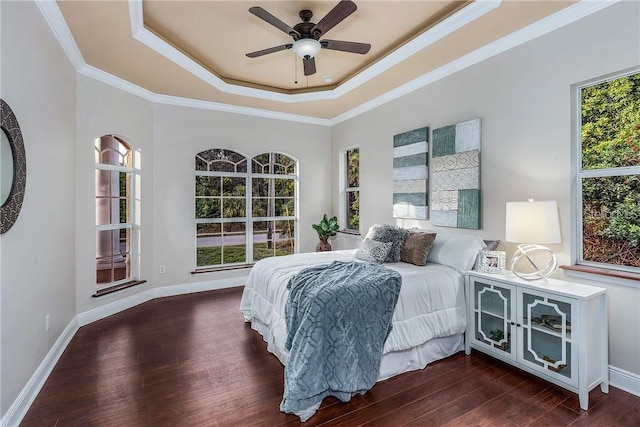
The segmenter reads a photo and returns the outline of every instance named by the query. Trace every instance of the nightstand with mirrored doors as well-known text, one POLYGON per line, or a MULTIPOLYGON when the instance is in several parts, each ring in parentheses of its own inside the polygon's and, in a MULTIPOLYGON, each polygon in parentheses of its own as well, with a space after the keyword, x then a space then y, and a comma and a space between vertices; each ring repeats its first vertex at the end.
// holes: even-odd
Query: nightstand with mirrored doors
POLYGON ((580 408, 588 410, 588 392, 599 385, 603 393, 608 393, 608 350, 606 289, 582 284, 554 279, 532 281, 524 280, 507 271, 502 274, 494 274, 469 271, 466 276, 466 292, 468 312, 468 323, 465 340, 465 351, 468 356, 472 348, 481 351, 567 389, 579 394, 580 408))

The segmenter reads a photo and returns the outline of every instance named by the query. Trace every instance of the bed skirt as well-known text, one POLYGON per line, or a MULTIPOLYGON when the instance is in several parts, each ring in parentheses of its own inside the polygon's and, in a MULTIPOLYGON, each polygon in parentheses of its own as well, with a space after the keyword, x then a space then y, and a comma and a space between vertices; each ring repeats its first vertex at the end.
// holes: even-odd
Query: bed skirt
MULTIPOLYGON (((389 352, 382 356, 378 381, 381 381, 402 373, 421 369, 425 368, 428 364, 452 355, 464 349, 464 333, 459 334, 446 337, 435 338, 420 345, 406 350, 389 352)), ((286 365, 288 357, 288 351, 275 345, 272 333, 267 325, 254 317, 251 321, 251 327, 261 335, 267 344, 267 350, 276 356, 283 365, 286 365)))

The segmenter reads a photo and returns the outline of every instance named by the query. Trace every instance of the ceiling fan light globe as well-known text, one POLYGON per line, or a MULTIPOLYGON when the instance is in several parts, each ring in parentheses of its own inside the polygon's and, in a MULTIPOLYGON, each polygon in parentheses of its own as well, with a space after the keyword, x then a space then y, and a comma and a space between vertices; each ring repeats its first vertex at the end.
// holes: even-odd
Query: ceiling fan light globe
POLYGON ((294 42, 293 47, 294 52, 301 58, 305 59, 313 58, 318 52, 321 48, 320 42, 314 39, 301 39, 294 42))

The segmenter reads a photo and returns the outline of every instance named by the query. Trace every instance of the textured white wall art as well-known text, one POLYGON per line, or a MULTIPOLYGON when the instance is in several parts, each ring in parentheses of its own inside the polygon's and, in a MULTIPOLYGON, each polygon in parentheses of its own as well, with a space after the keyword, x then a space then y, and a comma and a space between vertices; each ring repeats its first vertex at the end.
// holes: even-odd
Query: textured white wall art
POLYGON ((433 130, 431 193, 431 220, 433 225, 470 229, 480 229, 480 164, 481 122, 480 118, 471 120, 433 130))
POLYGON ((428 194, 427 190, 428 176, 428 128, 424 127, 400 134, 394 136, 393 149, 393 217, 426 220, 428 216, 428 194))

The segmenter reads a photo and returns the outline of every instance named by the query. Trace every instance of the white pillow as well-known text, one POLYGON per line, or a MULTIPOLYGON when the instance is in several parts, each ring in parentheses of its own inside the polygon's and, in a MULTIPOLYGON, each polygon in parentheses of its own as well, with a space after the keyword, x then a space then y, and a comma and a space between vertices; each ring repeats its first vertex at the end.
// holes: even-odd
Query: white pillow
POLYGON ((483 240, 480 236, 461 234, 445 233, 438 231, 433 245, 428 255, 427 261, 444 265, 454 268, 461 272, 471 270, 476 260, 478 253, 486 246, 483 240))
POLYGON ((373 224, 369 229, 365 237, 365 239, 372 239, 373 236, 377 230, 380 226, 379 224, 373 224))

